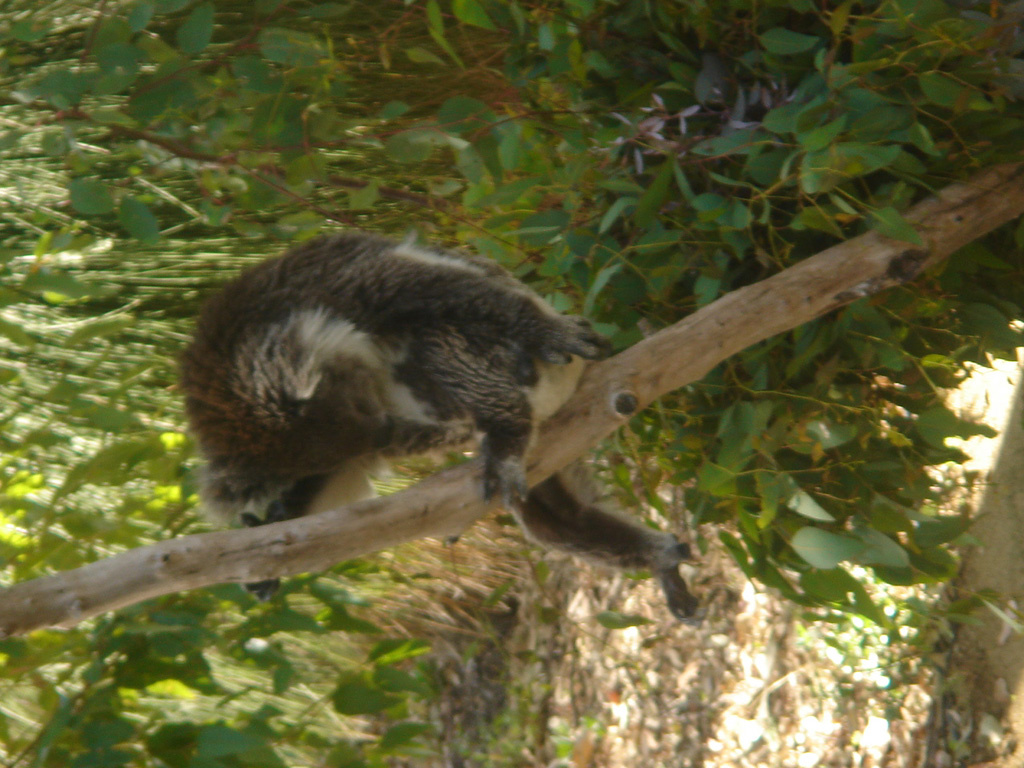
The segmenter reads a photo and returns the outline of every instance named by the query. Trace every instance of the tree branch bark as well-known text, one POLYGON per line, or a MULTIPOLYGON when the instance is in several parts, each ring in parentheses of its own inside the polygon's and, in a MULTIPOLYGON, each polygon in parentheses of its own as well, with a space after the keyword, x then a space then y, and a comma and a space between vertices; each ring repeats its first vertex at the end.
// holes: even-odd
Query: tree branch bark
MULTIPOLYGON (((589 367, 573 400, 544 424, 528 466, 530 482, 539 481, 582 455, 623 423, 614 405, 630 394, 642 408, 666 393, 703 377, 712 367, 746 347, 821 316, 852 301, 907 282, 960 247, 1024 213, 1024 164, 988 168, 967 182, 952 185, 912 208, 907 217, 925 241, 924 249, 871 232, 828 249, 768 279, 733 292, 610 359, 589 367)), ((88 617, 164 594, 226 582, 245 582, 327 568, 338 562, 419 538, 460 532, 490 509, 481 499, 478 461, 440 473, 402 492, 318 515, 260 527, 187 536, 131 550, 77 569, 18 584, 0 592, 0 638, 47 626, 69 627, 88 617)))

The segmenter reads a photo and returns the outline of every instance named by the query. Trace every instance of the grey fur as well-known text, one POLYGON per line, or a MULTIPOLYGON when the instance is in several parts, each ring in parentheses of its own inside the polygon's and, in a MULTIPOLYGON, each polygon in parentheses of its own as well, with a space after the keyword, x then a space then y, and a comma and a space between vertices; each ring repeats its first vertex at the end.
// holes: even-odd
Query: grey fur
MULTIPOLYGON (((581 368, 576 359, 605 355, 609 344, 581 318, 559 315, 519 281, 490 261, 452 251, 419 247, 360 232, 319 238, 248 269, 206 302, 182 362, 181 381, 190 423, 206 461, 200 489, 205 506, 218 515, 252 524, 289 518, 328 507, 327 493, 338 505, 366 493, 365 474, 378 460, 460 445, 481 432, 485 496, 500 495, 509 508, 522 508, 527 493, 523 461, 536 421, 548 415, 570 395, 581 368)), ((664 550, 666 537, 620 519, 619 525, 637 532, 633 542, 651 552, 664 550)), ((658 567, 649 552, 619 565, 658 567)))

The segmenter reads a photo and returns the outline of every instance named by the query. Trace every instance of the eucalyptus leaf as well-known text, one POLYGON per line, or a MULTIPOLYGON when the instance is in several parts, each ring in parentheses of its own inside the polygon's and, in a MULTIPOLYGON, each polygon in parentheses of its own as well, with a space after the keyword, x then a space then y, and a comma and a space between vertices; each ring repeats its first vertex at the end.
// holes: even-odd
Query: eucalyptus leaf
POLYGON ((882 234, 893 239, 905 241, 917 246, 924 247, 924 242, 917 230, 892 207, 888 206, 871 211, 870 215, 874 222, 874 228, 882 234))
POLYGON ((201 52, 208 46, 212 38, 213 32, 215 10, 212 3, 207 2, 194 7, 184 22, 177 30, 176 39, 178 46, 184 53, 193 55, 201 52))
POLYGON ((812 496, 802 489, 798 489, 788 500, 786 503, 789 508, 801 515, 807 518, 827 522, 834 522, 835 518, 824 509, 812 496))
POLYGON ((855 535, 865 544, 865 549, 857 555, 858 562, 871 565, 879 565, 891 568, 907 568, 910 564, 909 554, 900 544, 882 532, 869 528, 860 528, 855 531, 855 535))
POLYGON ((842 561, 852 559, 865 550, 864 542, 848 535, 830 532, 819 528, 807 526, 800 529, 795 533, 790 543, 794 550, 808 563, 816 568, 825 569, 836 568, 842 561))
POLYGON ((137 198, 128 195, 123 198, 119 207, 118 217, 121 224, 133 237, 142 242, 150 244, 158 241, 160 236, 159 222, 146 204, 137 198))
POLYGON ((799 33, 785 28, 778 27, 767 30, 758 37, 766 50, 772 53, 780 55, 788 55, 797 54, 809 51, 822 41, 819 37, 799 33))

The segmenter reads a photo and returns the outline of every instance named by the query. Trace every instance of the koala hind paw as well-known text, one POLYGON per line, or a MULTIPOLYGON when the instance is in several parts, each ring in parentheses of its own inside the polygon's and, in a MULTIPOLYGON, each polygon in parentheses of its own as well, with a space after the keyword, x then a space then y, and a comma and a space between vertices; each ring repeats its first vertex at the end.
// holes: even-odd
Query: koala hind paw
POLYGON ((498 496, 503 506, 509 509, 518 508, 528 493, 528 488, 522 460, 517 457, 500 459, 489 459, 485 461, 483 477, 483 493, 485 500, 489 501, 498 496))

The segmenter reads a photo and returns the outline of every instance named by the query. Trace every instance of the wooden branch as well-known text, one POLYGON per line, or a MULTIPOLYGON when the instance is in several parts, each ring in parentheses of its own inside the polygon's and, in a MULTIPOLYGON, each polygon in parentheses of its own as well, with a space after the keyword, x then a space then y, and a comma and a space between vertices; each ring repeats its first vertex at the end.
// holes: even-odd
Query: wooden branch
MULTIPOLYGON (((704 376, 713 366, 750 345, 814 319, 859 298, 911 280, 964 245, 1024 212, 1024 165, 1005 165, 982 172, 966 183, 954 184, 913 208, 908 215, 927 245, 922 249, 871 232, 828 249, 760 283, 733 292, 609 360, 589 367, 573 400, 543 426, 528 468, 531 481, 539 481, 583 454, 623 423, 613 404, 635 399, 641 408, 662 395, 704 376)), ((70 626, 88 617, 160 595, 225 582, 245 582, 327 568, 340 561, 426 536, 442 536, 463 530, 490 508, 480 498, 479 465, 475 461, 436 475, 400 493, 317 515, 261 527, 187 536, 136 549, 69 571, 18 584, 0 592, 0 638, 47 626, 70 626)))

